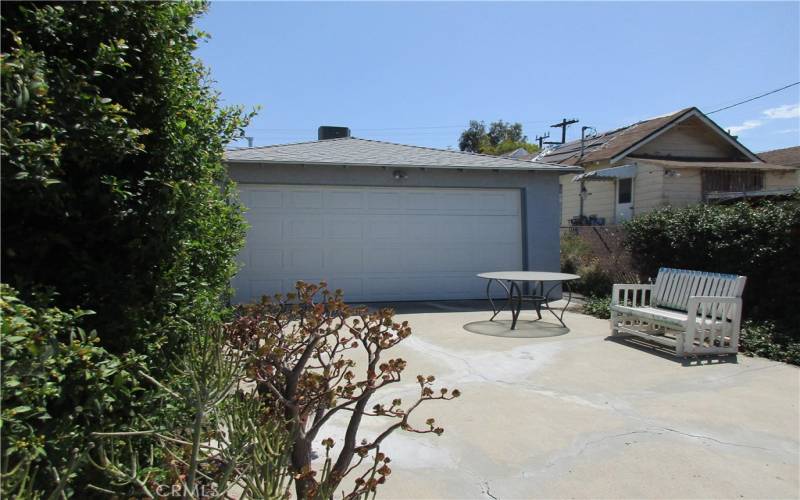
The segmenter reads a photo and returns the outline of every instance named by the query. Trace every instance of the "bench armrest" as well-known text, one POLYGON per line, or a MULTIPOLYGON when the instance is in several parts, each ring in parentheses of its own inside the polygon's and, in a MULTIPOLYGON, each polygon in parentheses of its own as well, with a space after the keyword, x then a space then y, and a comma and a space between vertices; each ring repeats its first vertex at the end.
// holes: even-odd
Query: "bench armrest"
POLYGON ((710 318, 716 320, 726 319, 739 323, 741 317, 742 305, 742 299, 738 297, 700 296, 690 296, 687 306, 687 313, 689 318, 700 316, 703 318, 710 318))
POLYGON ((654 285, 650 284, 614 284, 612 288, 612 294, 611 301, 612 305, 619 304, 626 305, 630 305, 634 307, 642 307, 649 306, 654 285))

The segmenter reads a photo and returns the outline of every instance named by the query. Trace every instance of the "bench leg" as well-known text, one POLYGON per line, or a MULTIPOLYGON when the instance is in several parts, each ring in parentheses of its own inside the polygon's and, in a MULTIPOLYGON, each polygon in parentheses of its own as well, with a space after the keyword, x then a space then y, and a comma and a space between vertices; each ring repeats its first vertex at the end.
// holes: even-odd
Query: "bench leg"
POLYGON ((610 314, 610 319, 611 335, 614 336, 618 336, 619 334, 617 327, 618 325, 618 314, 617 312, 612 310, 610 314))

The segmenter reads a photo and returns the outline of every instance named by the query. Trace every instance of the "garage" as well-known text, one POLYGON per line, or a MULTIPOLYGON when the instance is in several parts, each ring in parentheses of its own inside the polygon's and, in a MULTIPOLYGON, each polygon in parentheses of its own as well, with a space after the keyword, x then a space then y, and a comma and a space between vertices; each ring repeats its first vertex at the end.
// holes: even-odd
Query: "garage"
POLYGON ((286 293, 299 280, 310 282, 327 281, 331 288, 345 290, 349 301, 431 300, 476 298, 483 294, 483 282, 474 275, 487 269, 522 269, 522 232, 520 212, 520 193, 518 189, 456 189, 307 186, 267 186, 246 184, 240 186, 241 199, 248 209, 246 216, 251 227, 241 257, 241 270, 234 283, 237 301, 252 301, 265 294, 286 293))
POLYGON ((341 288, 349 302, 469 299, 485 297, 485 282, 474 275, 481 272, 504 270, 559 270, 559 217, 558 176, 582 170, 578 168, 354 138, 347 133, 337 138, 326 138, 321 127, 319 141, 237 149, 226 152, 225 161, 230 177, 236 182, 249 226, 245 247, 240 254, 240 269, 232 284, 235 303, 248 302, 266 295, 291 291, 296 281, 327 282, 331 288, 341 288))

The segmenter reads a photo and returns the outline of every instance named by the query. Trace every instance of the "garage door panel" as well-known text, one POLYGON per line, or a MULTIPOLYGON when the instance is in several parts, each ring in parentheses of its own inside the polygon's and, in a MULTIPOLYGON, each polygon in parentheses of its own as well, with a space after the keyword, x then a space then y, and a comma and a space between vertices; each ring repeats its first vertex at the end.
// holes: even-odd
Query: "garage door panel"
POLYGON ((285 289, 284 280, 278 279, 271 279, 267 280, 259 279, 250 281, 250 294, 249 301, 258 301, 263 295, 271 296, 285 293, 285 289))
POLYGON ((370 248, 364 248, 364 269, 366 272, 375 273, 387 272, 388 269, 396 272, 404 272, 404 253, 403 249, 395 247, 384 247, 370 248))
POLYGON ((323 205, 323 192, 320 190, 298 190, 288 192, 286 197, 287 199, 286 208, 295 209, 320 209, 323 205))
POLYGON ((338 277, 332 279, 328 282, 329 290, 333 291, 340 288, 345 294, 345 300, 363 300, 364 293, 363 288, 363 279, 352 277, 338 277))
POLYGON ((435 192, 425 191, 420 192, 409 192, 405 193, 404 208, 411 211, 426 210, 435 210, 440 208, 442 195, 435 192))
POLYGON ((359 210, 364 209, 364 192, 353 190, 341 190, 339 191, 326 191, 324 194, 324 204, 326 208, 336 210, 359 210))
POLYGON ((517 200, 504 195, 500 193, 479 193, 475 195, 474 203, 474 207, 481 212, 496 215, 518 215, 520 211, 520 206, 517 200))
POLYGON ((436 240, 438 237, 438 229, 439 229, 435 223, 435 218, 433 218, 422 216, 411 216, 405 224, 402 232, 407 240, 418 242, 430 242, 436 240))
POLYGON ((519 219, 508 217, 475 217, 473 221, 474 226, 473 230, 473 234, 478 235, 488 243, 504 244, 505 243, 516 243, 520 241, 519 228, 519 219))
POLYGON ((464 221, 459 218, 453 221, 453 218, 443 217, 438 227, 438 238, 446 242, 458 242, 467 243, 479 237, 475 232, 472 221, 464 221))
POLYGON ((284 234, 284 239, 322 239, 323 235, 324 220, 320 217, 308 216, 291 216, 287 216, 284 225, 285 229, 284 234))
POLYGON ((279 247, 274 249, 261 249, 263 250, 254 249, 249 252, 249 268, 246 272, 267 272, 275 270, 284 270, 283 257, 283 251, 279 247))
POLYGON ((297 280, 311 282, 326 281, 331 289, 342 288, 348 301, 376 301, 476 298, 484 296, 485 282, 474 276, 479 272, 522 268, 522 247, 519 191, 495 189, 373 188, 359 187, 275 186, 243 185, 241 198, 248 208, 247 218, 250 223, 246 247, 239 256, 244 266, 233 282, 237 301, 257 300, 261 295, 291 292, 297 280))
POLYGON ((252 209, 267 208, 282 208, 284 195, 283 191, 276 189, 265 189, 263 190, 253 190, 248 192, 242 199, 246 206, 252 209))
POLYGON ((367 192, 367 209, 381 211, 400 210, 403 206, 402 192, 396 191, 390 191, 375 190, 367 192))
POLYGON ((383 277, 370 277, 365 280, 364 293, 366 300, 377 300, 381 301, 398 300, 407 300, 412 294, 408 277, 385 276, 383 277))
POLYGON ((286 262, 285 270, 293 272, 302 272, 304 271, 319 272, 323 270, 323 248, 294 247, 284 250, 284 262, 286 262))
POLYGON ((353 240, 358 240, 359 247, 363 236, 363 227, 365 222, 363 216, 350 216, 346 217, 339 216, 335 217, 326 217, 324 223, 324 232, 326 240, 336 240, 340 239, 353 240))
POLYGON ((260 219, 257 214, 251 214, 252 221, 249 224, 249 228, 247 234, 247 245, 251 248, 261 248, 275 246, 280 246, 283 235, 283 222, 281 218, 268 216, 260 219))
POLYGON ((504 244, 502 245, 494 245, 493 248, 477 248, 475 254, 475 261, 476 267, 483 269, 506 270, 520 269, 518 263, 521 259, 521 251, 518 250, 518 246, 514 244, 504 244))
POLYGON ((475 210, 474 201, 476 196, 474 192, 458 191, 456 192, 445 193, 439 197, 441 204, 439 208, 448 213, 471 212, 475 210))
POLYGON ((417 247, 406 248, 403 254, 403 261, 404 263, 403 270, 407 272, 436 272, 440 270, 442 258, 443 257, 436 247, 423 244, 417 247))
POLYGON ((438 264, 441 271, 452 272, 468 272, 475 268, 474 257, 474 250, 466 246, 460 246, 456 247, 442 247, 438 255, 440 255, 438 264))
POLYGON ((324 269, 335 269, 342 270, 349 273, 362 273, 364 269, 363 249, 359 248, 355 248, 341 247, 342 248, 331 247, 324 250, 324 269))
POLYGON ((402 231, 397 227, 397 216, 371 216, 366 219, 364 238, 366 244, 373 242, 391 240, 402 240, 403 236, 402 231))

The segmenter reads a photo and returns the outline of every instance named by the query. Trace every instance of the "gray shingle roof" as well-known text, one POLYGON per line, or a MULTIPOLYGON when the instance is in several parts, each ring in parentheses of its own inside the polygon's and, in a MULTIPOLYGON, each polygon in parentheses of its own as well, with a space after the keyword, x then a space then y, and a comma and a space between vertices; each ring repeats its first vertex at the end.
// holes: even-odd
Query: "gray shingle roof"
POLYGON ((224 157, 225 161, 231 163, 299 164, 310 165, 360 165, 373 166, 511 170, 529 171, 533 170, 566 173, 582 171, 573 167, 538 162, 524 161, 501 157, 415 146, 397 144, 386 142, 348 137, 344 138, 251 148, 239 148, 226 151, 224 157))

